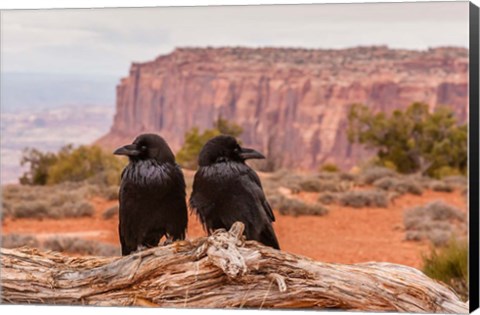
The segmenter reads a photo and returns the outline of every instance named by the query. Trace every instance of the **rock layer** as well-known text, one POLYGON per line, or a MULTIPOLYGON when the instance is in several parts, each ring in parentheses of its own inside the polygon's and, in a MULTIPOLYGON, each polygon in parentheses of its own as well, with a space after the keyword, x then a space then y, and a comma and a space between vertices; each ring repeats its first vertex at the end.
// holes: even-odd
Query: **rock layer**
POLYGON ((244 131, 241 137, 243 143, 261 150, 267 157, 271 166, 301 169, 313 169, 326 162, 333 162, 344 168, 360 163, 371 154, 359 146, 349 144, 346 138, 346 114, 350 105, 354 103, 363 103, 378 111, 389 111, 406 107, 416 101, 428 103, 432 110, 439 105, 447 105, 453 108, 459 120, 466 121, 468 117, 468 50, 464 48, 445 47, 422 51, 390 49, 382 46, 334 50, 289 49, 277 48, 179 48, 150 62, 132 64, 129 76, 123 78, 117 88, 116 114, 110 132, 96 142, 108 147, 113 147, 130 141, 138 134, 144 132, 155 132, 165 137, 174 151, 181 147, 185 132, 196 125, 201 129, 210 128, 215 120, 221 116, 242 126, 244 131))

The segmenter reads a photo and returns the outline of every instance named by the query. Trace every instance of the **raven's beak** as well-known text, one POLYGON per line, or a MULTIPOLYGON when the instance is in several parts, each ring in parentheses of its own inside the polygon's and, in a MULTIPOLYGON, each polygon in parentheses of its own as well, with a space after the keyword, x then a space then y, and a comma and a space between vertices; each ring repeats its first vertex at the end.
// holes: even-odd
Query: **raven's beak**
POLYGON ((265 156, 259 152, 252 149, 246 148, 242 148, 240 154, 239 154, 241 158, 245 160, 250 159, 265 159, 265 156))
POLYGON ((136 156, 140 154, 140 152, 135 144, 130 144, 119 148, 114 151, 113 154, 117 155, 136 156))

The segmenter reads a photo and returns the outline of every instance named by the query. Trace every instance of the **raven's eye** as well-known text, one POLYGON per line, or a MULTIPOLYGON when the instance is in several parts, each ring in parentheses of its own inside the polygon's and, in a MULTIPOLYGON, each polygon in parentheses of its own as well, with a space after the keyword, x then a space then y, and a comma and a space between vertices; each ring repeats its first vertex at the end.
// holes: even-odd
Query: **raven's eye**
POLYGON ((145 146, 141 146, 140 150, 141 149, 143 151, 147 150, 147 147, 145 146))

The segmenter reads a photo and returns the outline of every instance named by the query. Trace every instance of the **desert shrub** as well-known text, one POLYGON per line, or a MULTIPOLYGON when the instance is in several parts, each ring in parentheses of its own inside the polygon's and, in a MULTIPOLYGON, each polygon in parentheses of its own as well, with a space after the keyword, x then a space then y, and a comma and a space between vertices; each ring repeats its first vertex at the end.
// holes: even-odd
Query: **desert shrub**
POLYGON ((339 172, 340 170, 338 166, 336 164, 332 163, 325 163, 320 167, 320 171, 325 172, 333 172, 331 173, 339 172))
POLYGON ((397 174, 392 170, 388 168, 382 167, 369 167, 371 168, 364 169, 360 175, 360 181, 366 184, 372 184, 376 181, 382 178, 389 177, 395 177, 397 174))
POLYGON ((468 185, 468 178, 465 176, 446 176, 448 177, 443 177, 442 180, 444 182, 447 184, 452 185, 452 186, 462 188, 468 185))
POLYGON ((346 173, 342 172, 343 173, 339 173, 339 179, 343 181, 356 181, 358 176, 354 174, 350 173, 346 173))
POLYGON ((304 215, 316 215, 320 216, 328 214, 328 209, 322 205, 317 203, 313 204, 308 204, 296 199, 283 197, 281 197, 275 201, 276 209, 283 215, 291 215, 295 216, 304 215))
POLYGON ((468 243, 466 240, 460 241, 452 239, 447 242, 447 247, 432 249, 429 254, 423 256, 423 272, 430 277, 441 281, 452 287, 460 296, 464 301, 468 300, 468 243))
POLYGON ((16 248, 24 246, 34 247, 38 247, 40 245, 39 244, 36 238, 32 236, 23 234, 7 234, 5 235, 1 235, 1 247, 6 248, 16 248))
POLYGON ((115 205, 105 210, 102 214, 102 218, 106 220, 107 220, 113 217, 118 214, 119 209, 118 205, 115 205))
POLYGON ((326 193, 321 193, 318 198, 318 202, 328 205, 332 204, 338 201, 338 197, 337 194, 328 192, 324 192, 326 193))
POLYGON ((454 190, 452 185, 449 184, 443 181, 435 180, 437 181, 432 181, 429 186, 433 191, 444 192, 451 192, 454 190))
POLYGON ((119 255, 119 247, 99 242, 94 240, 88 240, 79 238, 58 236, 56 237, 51 237, 45 240, 42 245, 43 249, 46 249, 59 252, 79 254, 82 255, 105 256, 115 256, 119 255))
POLYGON ((340 184, 343 183, 338 181, 332 180, 324 180, 312 179, 309 179, 302 181, 298 184, 301 191, 312 192, 335 192, 342 191, 343 186, 340 184))
POLYGON ((445 245, 450 238, 456 233, 460 233, 462 229, 458 227, 455 222, 462 223, 466 222, 466 215, 460 210, 441 201, 436 201, 428 203, 424 206, 417 206, 406 211, 404 215, 404 224, 406 231, 406 239, 418 241, 428 239, 436 246, 440 246, 445 245))
POLYGON ((319 172, 318 174, 317 172, 316 178, 322 180, 334 180, 338 179, 338 173, 334 172, 319 172))
POLYGON ((11 213, 12 217, 17 218, 44 218, 49 217, 49 207, 47 203, 43 201, 28 201, 26 202, 17 204, 12 207, 11 213))
POLYGON ((68 203, 77 202, 83 199, 84 195, 81 191, 77 190, 69 190, 65 191, 63 190, 59 190, 52 194, 49 198, 50 203, 49 201, 50 206, 57 207, 63 206, 64 204, 68 203))
POLYGON ((55 209, 57 214, 56 216, 57 218, 68 217, 89 217, 94 215, 94 207, 90 203, 83 201, 82 202, 76 203, 71 202, 67 202, 55 209))
MULTIPOLYGON (((305 180, 305 176, 288 171, 284 170, 281 170, 276 172, 262 180, 262 184, 264 187, 264 189, 275 191, 280 187, 284 187, 290 189, 291 193, 295 194, 300 192, 302 190, 299 183, 305 180)), ((315 178, 312 179, 316 180, 315 178)))
POLYGON ((6 216, 16 218, 35 218, 39 219, 46 218, 57 218, 74 217, 91 216, 95 213, 92 205, 86 201, 88 193, 88 187, 79 183, 73 184, 62 183, 61 185, 45 186, 18 186, 15 190, 8 186, 3 188, 3 192, 8 192, 3 194, 3 198, 2 203, 6 211, 2 212, 6 216))
POLYGON ((321 185, 322 185, 320 180, 308 179, 309 180, 305 180, 299 183, 299 187, 301 191, 312 192, 317 192, 321 191, 321 185))
POLYGON ((364 207, 388 207, 389 199, 387 193, 382 191, 374 190, 367 190, 363 191, 352 191, 346 192, 339 194, 338 200, 341 205, 344 206, 357 208, 364 207))
POLYGON ((118 256, 120 253, 119 247, 94 240, 89 240, 75 237, 55 236, 49 237, 43 241, 39 241, 34 235, 22 234, 8 234, 6 235, 2 235, 1 240, 1 246, 7 248, 16 248, 24 246, 38 248, 42 250, 50 250, 59 252, 83 255, 104 256, 118 256))
POLYGON ((107 200, 111 201, 116 200, 118 200, 119 196, 119 187, 117 186, 106 186, 108 187, 103 187, 101 190, 100 195, 107 200))
POLYGON ((384 177, 374 181, 373 185, 377 188, 390 191, 394 191, 403 194, 408 193, 416 195, 420 195, 423 193, 423 189, 421 185, 416 183, 411 179, 391 177, 384 177))

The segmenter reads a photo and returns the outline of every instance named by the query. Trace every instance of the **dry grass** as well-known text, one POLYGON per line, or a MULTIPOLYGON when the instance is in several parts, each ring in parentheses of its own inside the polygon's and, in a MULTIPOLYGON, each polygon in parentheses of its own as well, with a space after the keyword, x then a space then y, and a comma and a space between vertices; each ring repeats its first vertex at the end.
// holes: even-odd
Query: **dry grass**
POLYGON ((17 248, 25 246, 37 248, 44 250, 48 250, 65 253, 82 255, 105 256, 119 256, 120 252, 119 247, 94 240, 88 240, 74 237, 56 236, 52 236, 47 238, 42 241, 38 240, 36 236, 25 234, 8 234, 6 235, 2 235, 1 241, 1 246, 5 248, 17 248))
POLYGON ((328 205, 338 202, 338 194, 327 192, 319 195, 318 200, 320 203, 328 205))
POLYGON ((79 238, 69 237, 63 237, 59 236, 49 238, 42 243, 42 248, 54 251, 68 253, 83 255, 104 256, 119 256, 120 252, 119 247, 108 244, 103 243, 93 240, 88 240, 79 238))
POLYGON ((445 247, 439 249, 437 248, 432 249, 430 253, 422 258, 424 265, 422 269, 425 274, 430 277, 441 281, 449 285, 461 296, 463 301, 468 301, 468 242, 465 240, 450 239, 445 247))
POLYGON ((274 196, 269 199, 270 203, 273 208, 278 210, 282 215, 290 215, 294 216, 305 215, 315 215, 322 216, 328 214, 328 209, 322 205, 318 203, 310 204, 306 203, 297 199, 289 198, 279 195, 274 196))
POLYGON ((343 191, 343 189, 342 182, 339 182, 335 180, 325 180, 313 179, 309 179, 301 182, 300 181, 299 188, 301 191, 312 192, 336 192, 343 191))
POLYGON ((364 184, 368 184, 370 185, 374 183, 376 181, 383 178, 388 177, 395 177, 399 175, 394 171, 390 169, 382 167, 369 167, 371 168, 364 169, 360 175, 359 177, 359 181, 364 184))
POLYGON ((364 191, 351 191, 342 193, 338 195, 338 202, 343 206, 358 208, 365 207, 379 207, 384 208, 388 207, 389 201, 388 195, 386 192, 379 190, 366 190, 364 191))
POLYGON ((433 191, 444 192, 453 192, 454 188, 454 187, 452 184, 448 184, 450 183, 444 181, 434 180, 429 184, 429 188, 433 190, 433 191))
POLYGON ((109 208, 105 210, 102 214, 102 218, 106 220, 113 218, 116 215, 118 215, 119 209, 118 205, 116 205, 114 206, 109 208))
POLYGON ((36 237, 30 235, 18 234, 8 234, 6 235, 1 235, 1 247, 6 248, 16 248, 24 246, 27 246, 37 248, 39 247, 39 243, 36 237))
POLYGON ((63 184, 48 186, 35 186, 9 185, 2 187, 2 201, 3 217, 22 218, 35 218, 39 219, 48 218, 53 218, 58 219, 63 218, 88 217, 94 215, 94 207, 87 201, 94 196, 99 196, 108 200, 114 200, 118 198, 118 187, 110 186, 98 186, 85 183, 63 183, 63 184))
POLYGON ((405 194, 407 193, 417 195, 422 195, 423 191, 422 185, 417 183, 412 179, 408 178, 392 177, 383 177, 373 182, 374 187, 389 191, 393 191, 401 194, 405 194))

